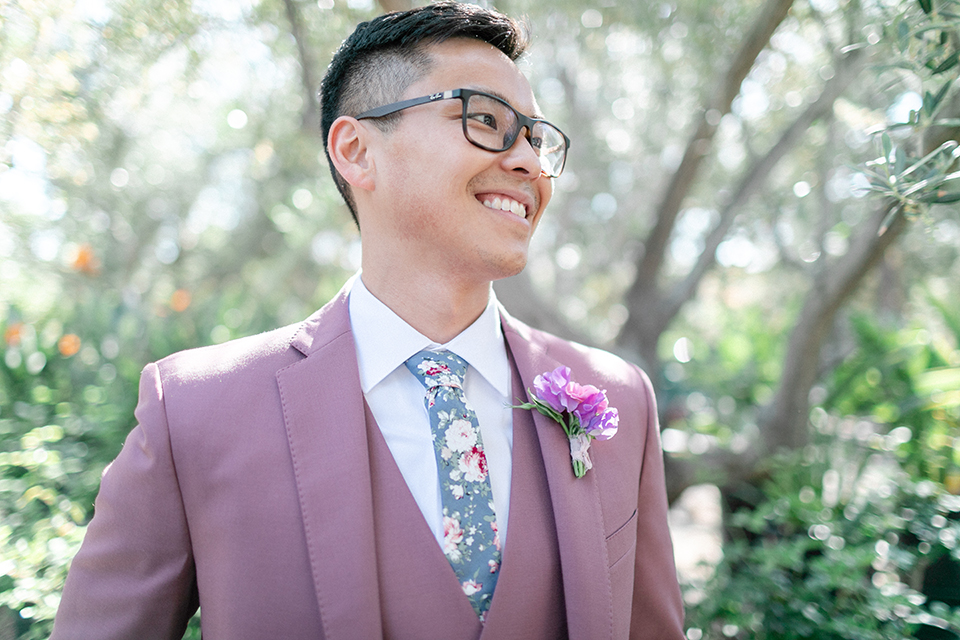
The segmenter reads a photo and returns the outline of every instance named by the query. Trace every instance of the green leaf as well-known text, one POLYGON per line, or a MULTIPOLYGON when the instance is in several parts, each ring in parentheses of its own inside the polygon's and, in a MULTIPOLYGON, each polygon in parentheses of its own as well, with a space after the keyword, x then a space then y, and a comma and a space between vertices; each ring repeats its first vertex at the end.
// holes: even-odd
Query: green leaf
POLYGON ((960 368, 941 368, 927 370, 918 376, 916 386, 917 393, 928 394, 938 391, 946 391, 960 389, 960 368))
MULTIPOLYGON (((944 143, 913 164, 907 169, 897 172, 898 180, 902 179, 928 163, 937 156, 944 153, 948 154, 953 152, 957 145, 956 141, 949 140, 944 143)), ((950 174, 937 179, 936 184, 938 185, 945 181, 956 179, 957 174, 950 174)), ((917 189, 912 189, 909 194, 917 189)))
POLYGON ((941 190, 934 193, 929 194, 917 199, 922 202, 932 204, 948 204, 956 202, 960 202, 960 192, 949 192, 941 190))
MULTIPOLYGON (((898 38, 902 41, 906 41, 909 37, 910 33, 908 24, 904 21, 900 21, 897 26, 897 32, 898 38)), ((901 43, 905 45, 905 42, 901 43)))
POLYGON ((940 74, 954 67, 958 62, 958 58, 960 58, 960 51, 956 51, 952 54, 932 71, 933 74, 940 74))
POLYGON ((923 102, 923 108, 929 116, 933 115, 952 85, 952 81, 945 83, 943 87, 939 90, 935 96, 931 92, 926 92, 923 102))
POLYGON ((917 0, 921 8, 926 14, 930 14, 932 10, 932 0, 917 0))
POLYGON ((882 149, 883 149, 884 157, 888 162, 892 160, 893 145, 891 140, 888 134, 884 133, 881 137, 882 149))
POLYGON ((902 147, 896 147, 895 152, 894 172, 899 177, 903 173, 907 166, 907 160, 906 153, 902 147))
POLYGON ((884 219, 878 231, 878 236, 882 236, 889 228, 893 223, 896 218, 902 211, 902 206, 894 206, 884 219))

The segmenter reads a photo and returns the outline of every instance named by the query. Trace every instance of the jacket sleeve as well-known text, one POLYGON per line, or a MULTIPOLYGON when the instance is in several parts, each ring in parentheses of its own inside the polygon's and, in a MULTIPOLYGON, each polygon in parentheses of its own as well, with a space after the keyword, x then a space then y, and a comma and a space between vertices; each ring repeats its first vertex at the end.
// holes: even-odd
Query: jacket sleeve
POLYGON ((105 469, 95 507, 95 514, 89 525, 80 549, 70 567, 54 625, 52 640, 117 639, 160 639, 181 638, 198 602, 191 544, 172 453, 160 374, 156 364, 146 366, 141 376, 139 402, 136 413, 139 425, 131 431, 118 457, 105 469))
POLYGON ((647 396, 647 413, 644 449, 641 471, 637 512, 637 545, 630 638, 634 640, 681 640, 685 637, 683 629, 684 611, 675 565, 673 548, 667 522, 668 507, 665 484, 664 466, 655 396, 649 380, 642 372, 643 391, 647 396))

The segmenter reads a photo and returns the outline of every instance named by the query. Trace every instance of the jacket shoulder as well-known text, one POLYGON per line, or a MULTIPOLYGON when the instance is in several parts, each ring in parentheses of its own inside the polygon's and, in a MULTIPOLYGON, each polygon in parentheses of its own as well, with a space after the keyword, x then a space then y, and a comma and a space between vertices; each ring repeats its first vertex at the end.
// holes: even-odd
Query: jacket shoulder
POLYGON ((235 381, 249 378, 259 372, 273 376, 283 367, 298 361, 335 337, 349 331, 349 322, 347 310, 347 289, 345 286, 337 296, 303 321, 256 335, 229 341, 225 343, 181 351, 158 361, 156 365, 166 385, 201 383, 207 381, 235 381))
POLYGON ((545 331, 534 328, 514 318, 503 312, 504 330, 513 332, 529 343, 532 349, 541 351, 543 355, 563 365, 570 367, 573 379, 586 381, 597 386, 618 387, 642 387, 653 389, 648 377, 640 367, 609 351, 565 339, 545 331))
POLYGON ((246 374, 259 369, 275 372, 284 366, 302 357, 290 344, 303 323, 298 323, 255 335, 232 340, 221 344, 200 347, 178 352, 159 360, 156 364, 165 386, 231 380, 242 373, 246 374))

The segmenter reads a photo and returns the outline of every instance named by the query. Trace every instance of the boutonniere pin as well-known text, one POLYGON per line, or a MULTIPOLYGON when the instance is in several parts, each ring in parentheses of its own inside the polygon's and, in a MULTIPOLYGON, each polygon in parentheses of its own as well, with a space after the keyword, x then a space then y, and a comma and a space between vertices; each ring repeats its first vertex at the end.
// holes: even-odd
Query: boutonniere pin
POLYGON ((533 398, 531 402, 520 404, 519 408, 536 410, 559 423, 569 439, 572 463, 575 477, 582 477, 593 466, 588 452, 591 439, 608 440, 617 433, 619 418, 617 409, 609 407, 605 391, 591 385, 581 385, 571 380, 569 367, 562 366, 537 376, 534 381, 534 391, 527 390, 533 398))

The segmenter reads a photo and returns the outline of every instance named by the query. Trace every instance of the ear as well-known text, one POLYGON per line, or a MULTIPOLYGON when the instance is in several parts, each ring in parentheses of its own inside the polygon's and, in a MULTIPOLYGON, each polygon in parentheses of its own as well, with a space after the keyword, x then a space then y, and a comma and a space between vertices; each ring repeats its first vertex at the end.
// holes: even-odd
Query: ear
POLYGON ((369 146, 371 132, 353 117, 341 116, 334 121, 328 133, 328 151, 334 165, 339 173, 347 183, 356 188, 372 191, 375 183, 375 168, 369 146))

